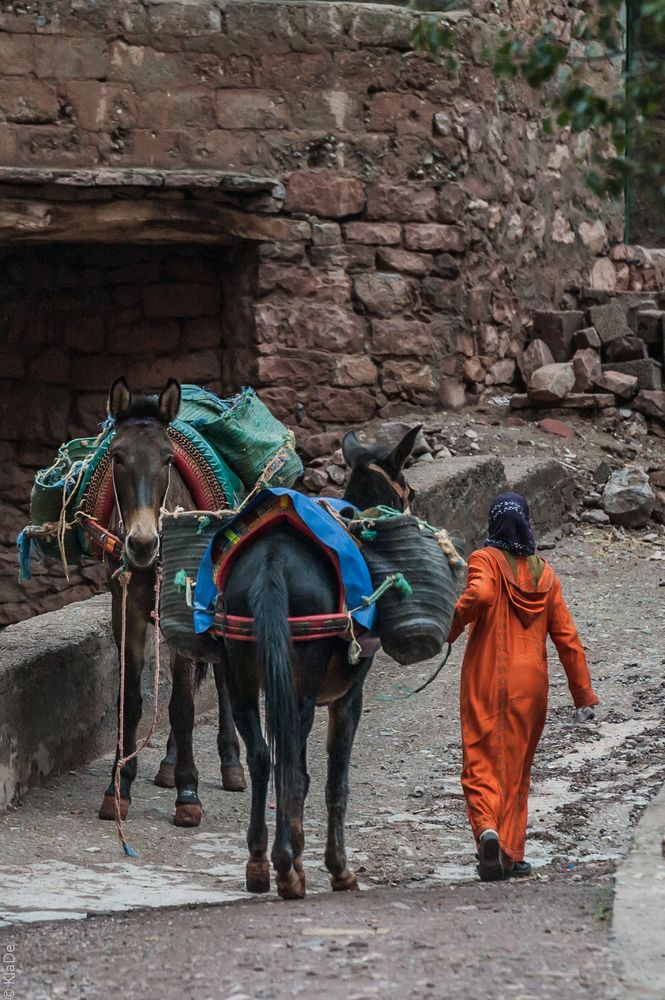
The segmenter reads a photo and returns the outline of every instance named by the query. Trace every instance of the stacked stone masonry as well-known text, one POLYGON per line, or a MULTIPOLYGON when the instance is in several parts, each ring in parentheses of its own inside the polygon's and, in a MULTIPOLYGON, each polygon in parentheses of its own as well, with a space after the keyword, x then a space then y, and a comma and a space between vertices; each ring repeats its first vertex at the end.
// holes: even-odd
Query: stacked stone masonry
POLYGON ((585 409, 602 407, 615 401, 619 406, 628 404, 646 417, 661 424, 665 422, 665 392, 663 388, 663 362, 665 353, 665 293, 638 291, 611 292, 587 289, 580 301, 582 308, 575 310, 540 310, 535 313, 533 338, 519 359, 521 375, 528 392, 512 396, 512 406, 520 408, 544 405, 585 409))
MULTIPOLYGON (((108 382, 122 370, 150 389, 172 374, 226 391, 254 383, 279 417, 294 427, 307 460, 334 451, 342 428, 421 407, 459 407, 503 390, 519 378, 515 364, 530 336, 534 309, 575 307, 575 291, 600 281, 598 265, 622 268, 607 252, 622 238, 621 214, 599 204, 584 185, 585 136, 542 136, 538 123, 540 96, 521 84, 494 80, 483 49, 502 27, 486 2, 451 17, 459 69, 411 49, 411 32, 418 14, 401 8, 339 3, 167 2, 116 0, 97 5, 68 0, 10 2, 0 12, 0 239, 4 247, 0 283, 1 507, 2 581, 0 624, 48 607, 54 579, 42 577, 27 600, 13 585, 11 543, 25 516, 30 478, 67 436, 95 431, 108 382), (215 171, 257 180, 257 192, 235 196, 205 189, 215 171), (80 246, 66 249, 58 240, 72 240, 71 218, 80 219, 80 246), (143 239, 175 245, 140 252, 128 244, 143 239), (141 171, 164 172, 160 188, 154 191, 141 171), (131 229, 132 211, 150 227, 131 229), (136 167, 132 185, 117 178, 136 167)), ((513 2, 507 14, 517 26, 550 17, 564 38, 574 12, 569 4, 513 2)), ((70 595, 90 585, 84 569, 70 595)), ((611 79, 599 75, 598 88, 611 86, 611 79)))

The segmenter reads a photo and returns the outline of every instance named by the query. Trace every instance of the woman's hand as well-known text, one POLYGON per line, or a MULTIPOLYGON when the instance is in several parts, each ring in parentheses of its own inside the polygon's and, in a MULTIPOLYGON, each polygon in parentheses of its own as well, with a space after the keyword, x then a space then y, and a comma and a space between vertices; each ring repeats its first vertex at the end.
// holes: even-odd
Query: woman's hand
POLYGON ((595 719, 595 708, 591 706, 581 706, 583 707, 576 708, 574 712, 574 721, 578 723, 583 723, 587 721, 595 719))

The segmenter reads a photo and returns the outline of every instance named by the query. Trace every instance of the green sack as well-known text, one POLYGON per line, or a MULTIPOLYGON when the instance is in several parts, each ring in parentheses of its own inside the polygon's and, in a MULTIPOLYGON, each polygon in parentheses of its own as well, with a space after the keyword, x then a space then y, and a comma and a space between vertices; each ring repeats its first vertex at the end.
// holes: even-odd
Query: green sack
MULTIPOLYGON (((59 524, 65 507, 65 525, 64 548, 67 565, 77 564, 83 554, 79 530, 74 520, 81 494, 81 487, 90 471, 91 460, 99 448, 99 439, 91 437, 75 439, 60 446, 54 463, 50 467, 37 471, 30 498, 30 516, 32 524, 41 526, 59 524)), ((58 537, 44 536, 35 536, 35 543, 44 555, 54 558, 60 558, 58 537)))
POLYGON ((295 450, 295 439, 292 431, 274 417, 268 408, 251 388, 245 388, 236 396, 223 400, 206 390, 192 385, 183 385, 179 420, 187 422, 206 438, 250 490, 255 486, 267 466, 280 450, 284 450, 285 462, 269 481, 272 486, 291 487, 303 472, 303 466, 295 450))

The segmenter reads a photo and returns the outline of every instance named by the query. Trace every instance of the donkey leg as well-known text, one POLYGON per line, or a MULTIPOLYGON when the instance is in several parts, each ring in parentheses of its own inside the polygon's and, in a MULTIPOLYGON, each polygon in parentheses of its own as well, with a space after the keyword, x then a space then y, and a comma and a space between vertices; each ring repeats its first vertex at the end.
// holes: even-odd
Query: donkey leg
POLYGON ((240 747, 233 716, 229 694, 223 665, 215 663, 213 668, 218 695, 219 710, 218 749, 221 765, 222 787, 228 791, 244 791, 247 786, 243 767, 240 761, 240 747))
MULTIPOLYGON (((123 752, 126 757, 136 749, 136 735, 142 712, 141 677, 144 660, 145 639, 148 621, 148 615, 142 605, 143 592, 141 587, 134 587, 130 584, 127 614, 125 652, 125 684, 124 701, 123 752)), ((131 787, 137 772, 137 759, 135 758, 122 767, 120 777, 120 814, 123 819, 127 816, 131 799, 131 787)), ((116 748, 110 783, 105 792, 98 815, 101 820, 115 820, 115 777, 118 759, 118 749, 116 748)), ((121 606, 119 593, 114 590, 112 616, 114 637, 119 651, 121 644, 121 606)), ((120 697, 118 693, 118 723, 120 714, 120 697)), ((150 587, 148 601, 152 596, 152 588, 150 587)), ((150 603, 146 609, 149 613, 150 603)))
POLYGON ((202 814, 202 806, 198 796, 198 775, 193 756, 194 703, 191 662, 177 653, 172 653, 171 668, 173 683, 169 711, 171 726, 175 737, 176 747, 175 781, 177 790, 176 806, 174 821, 175 826, 191 827, 200 825, 202 814))
POLYGON ((304 895, 306 886, 303 860, 304 846, 304 808, 310 785, 310 776, 307 770, 307 744, 302 748, 301 762, 302 784, 302 794, 300 798, 300 815, 292 823, 291 833, 294 856, 293 866, 301 880, 301 887, 304 895))
POLYGON ((158 771, 154 779, 154 784, 160 787, 167 788, 175 788, 176 742, 173 730, 171 727, 168 738, 165 755, 160 763, 158 771))
POLYGON ((309 783, 306 767, 306 745, 313 724, 315 711, 315 700, 311 697, 299 699, 297 723, 298 764, 288 785, 284 781, 279 761, 275 762, 277 805, 276 832, 272 853, 272 859, 277 875, 276 881, 279 895, 285 899, 304 898, 306 889, 303 864, 304 838, 303 821, 304 803, 309 783))
POLYGON ((268 786, 270 775, 270 753, 262 732, 258 697, 257 693, 237 695, 233 687, 231 695, 235 721, 246 748, 247 763, 251 779, 251 807, 247 838, 249 858, 246 868, 246 887, 248 892, 257 893, 265 893, 270 891, 270 872, 267 852, 268 832, 266 821, 266 807, 268 786))
POLYGON ((367 662, 359 677, 347 694, 329 706, 329 719, 327 743, 328 759, 328 769, 326 789, 326 802, 328 813, 328 831, 325 855, 325 863, 331 875, 331 884, 334 891, 359 889, 356 876, 347 866, 344 826, 349 792, 348 777, 351 753, 355 735, 362 711, 362 692, 364 679, 371 663, 367 662))

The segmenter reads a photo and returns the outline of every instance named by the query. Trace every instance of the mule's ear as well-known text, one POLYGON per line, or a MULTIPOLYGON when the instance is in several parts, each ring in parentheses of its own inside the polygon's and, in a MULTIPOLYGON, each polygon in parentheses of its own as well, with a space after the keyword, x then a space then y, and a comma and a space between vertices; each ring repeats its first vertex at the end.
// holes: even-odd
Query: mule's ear
POLYGON ((117 422, 125 418, 128 414, 131 406, 132 398, 132 394, 128 384, 124 376, 120 376, 115 379, 112 384, 110 389, 107 407, 109 415, 117 422))
POLYGON ((385 460, 385 464, 387 464, 395 474, 399 473, 412 451, 419 433, 422 429, 422 425, 416 425, 407 432, 385 460))
POLYGON ((176 419, 180 408, 181 400, 181 387, 179 382, 175 378, 170 378, 159 396, 159 408, 160 416, 165 423, 169 424, 176 419))
POLYGON ((357 438, 355 432, 351 431, 344 436, 341 447, 344 459, 349 468, 354 468, 361 457, 366 453, 366 449, 357 438))

